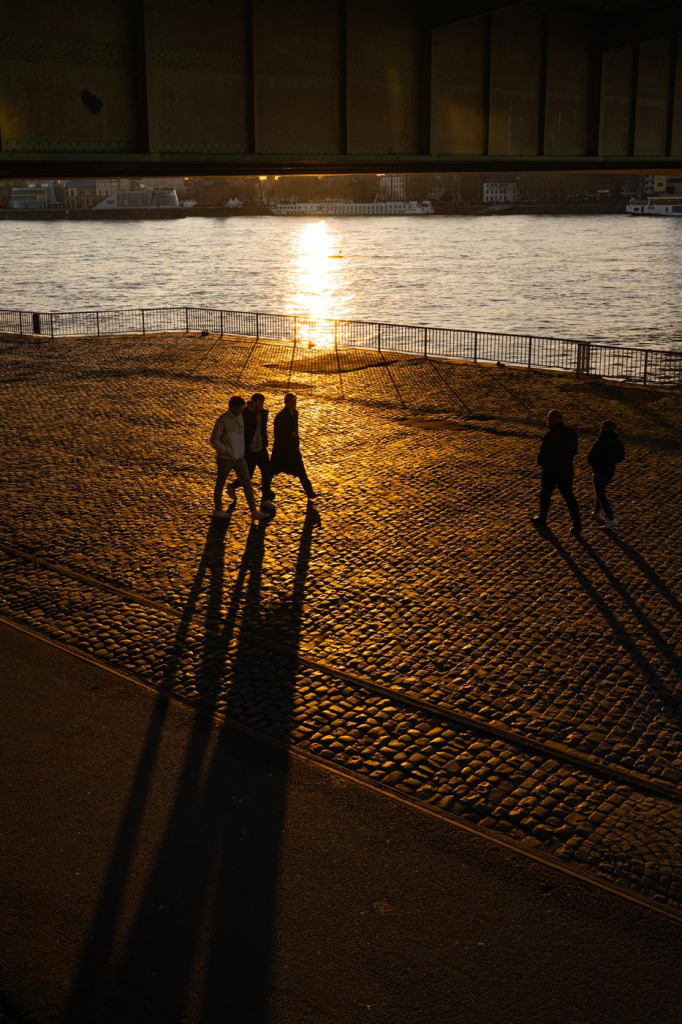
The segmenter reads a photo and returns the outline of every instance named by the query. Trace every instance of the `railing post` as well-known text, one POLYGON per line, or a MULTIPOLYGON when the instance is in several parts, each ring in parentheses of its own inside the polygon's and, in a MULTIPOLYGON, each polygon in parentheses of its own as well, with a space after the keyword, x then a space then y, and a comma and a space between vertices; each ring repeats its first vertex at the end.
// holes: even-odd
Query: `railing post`
POLYGON ((428 329, 424 327, 424 358, 427 359, 428 357, 428 329))
POLYGON ((582 374, 589 374, 590 370, 590 342, 577 342, 576 376, 580 376, 582 374))
POLYGON ((220 335, 222 339, 222 337, 224 333, 223 314, 223 310, 221 308, 220 313, 220 335))
POLYGON ((474 363, 477 363, 478 357, 478 332, 474 332, 474 355, 473 359, 474 363))
POLYGON ((258 342, 260 339, 260 333, 259 314, 257 311, 255 315, 256 317, 256 341, 258 342))
POLYGON ((185 317, 186 333, 190 332, 189 331, 189 324, 188 307, 185 307, 185 317))
POLYGON ((528 355, 527 368, 530 370, 532 367, 532 359, 533 339, 531 335, 528 340, 528 355))
POLYGON ((298 344, 297 343, 297 316, 294 316, 294 345, 298 344))
POLYGON ((646 385, 647 383, 648 368, 649 356, 649 350, 645 350, 644 360, 643 379, 643 384, 646 385))
POLYGON ((52 313, 50 313, 50 330, 51 338, 54 338, 54 318, 52 313))
POLYGON ((145 310, 143 309, 141 310, 142 318, 142 333, 144 334, 146 333, 145 314, 145 310))
POLYGON ((99 311, 96 311, 96 321, 97 337, 100 337, 100 316, 99 311))
POLYGON ((382 334, 382 327, 381 322, 378 326, 378 352, 381 353, 382 349, 381 350, 382 334))

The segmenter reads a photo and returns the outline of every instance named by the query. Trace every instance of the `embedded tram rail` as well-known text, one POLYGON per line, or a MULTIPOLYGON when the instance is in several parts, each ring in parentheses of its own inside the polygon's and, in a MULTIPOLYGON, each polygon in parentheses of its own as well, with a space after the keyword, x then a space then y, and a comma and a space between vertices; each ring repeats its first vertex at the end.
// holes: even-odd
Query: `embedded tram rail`
POLYGON ((679 919, 682 902, 679 699, 675 683, 678 564, 672 536, 677 524, 651 520, 652 480, 664 471, 672 495, 680 472, 676 394, 505 367, 441 362, 397 354, 317 352, 272 341, 180 334, 123 336, 105 347, 96 337, 52 342, 7 338, 2 379, 18 398, 0 425, 8 456, 1 472, 9 503, 0 521, 0 612, 7 621, 173 699, 299 756, 310 758, 348 776, 679 919), (237 511, 226 525, 206 524, 206 430, 229 389, 264 389, 271 398, 289 388, 300 391, 306 447, 323 493, 318 515, 298 515, 295 485, 277 481, 283 507, 267 530, 250 530, 237 511), (529 479, 544 409, 560 404, 583 436, 607 413, 625 425, 631 500, 622 495, 629 539, 599 535, 570 550, 560 536, 542 542, 527 523, 529 479), (493 458, 497 481, 472 501, 493 458), (417 447, 427 486, 415 489, 413 455, 417 447), (391 500, 372 466, 391 470, 391 500), (31 499, 36 486, 50 486, 45 509, 31 499), (362 449, 364 476, 352 453, 362 449))

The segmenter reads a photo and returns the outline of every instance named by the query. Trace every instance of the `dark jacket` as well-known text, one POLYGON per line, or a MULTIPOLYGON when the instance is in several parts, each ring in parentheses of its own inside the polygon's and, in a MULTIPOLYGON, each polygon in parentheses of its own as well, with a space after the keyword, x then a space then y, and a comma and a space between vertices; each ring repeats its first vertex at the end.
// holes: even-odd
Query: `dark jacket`
MULTIPOLYGON (((250 401, 243 410, 244 433, 245 451, 248 452, 256 431, 257 421, 257 414, 250 401)), ((261 419, 261 426, 262 448, 268 449, 268 422, 269 410, 263 408, 260 413, 261 419)))
POLYGON ((302 470, 302 457, 300 451, 300 440, 298 436, 298 411, 296 410, 292 413, 285 407, 274 417, 274 439, 271 460, 271 468, 273 475, 283 472, 298 476, 302 470))
POLYGON ((578 441, 576 432, 564 423, 560 422, 550 427, 542 442, 537 461, 544 471, 559 475, 573 475, 573 460, 578 451, 578 441))
POLYGON ((616 432, 608 432, 602 431, 588 453, 587 460, 595 475, 600 477, 607 483, 614 477, 616 465, 625 459, 625 450, 624 445, 616 432))

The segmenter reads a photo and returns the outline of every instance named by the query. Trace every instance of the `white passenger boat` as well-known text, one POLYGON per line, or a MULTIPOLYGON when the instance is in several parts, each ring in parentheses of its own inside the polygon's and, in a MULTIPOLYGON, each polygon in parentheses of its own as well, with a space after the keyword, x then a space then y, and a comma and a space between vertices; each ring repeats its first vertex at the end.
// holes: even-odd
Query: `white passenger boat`
POLYGON ((335 201, 305 202, 290 202, 278 202, 270 208, 275 215, 324 216, 351 216, 356 215, 373 216, 377 215, 386 216, 426 215, 435 213, 431 201, 418 202, 414 201, 394 201, 353 202, 335 201))
POLYGON ((657 216, 682 217, 682 196, 667 196, 651 196, 644 199, 632 198, 626 208, 628 214, 640 216, 657 216))

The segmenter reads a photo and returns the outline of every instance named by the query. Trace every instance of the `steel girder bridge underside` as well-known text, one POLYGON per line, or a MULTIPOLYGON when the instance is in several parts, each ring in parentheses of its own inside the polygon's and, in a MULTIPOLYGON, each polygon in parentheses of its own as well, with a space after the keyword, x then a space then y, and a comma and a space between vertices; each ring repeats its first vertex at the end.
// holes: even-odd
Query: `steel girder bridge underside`
POLYGON ((682 165, 682 0, 345 0, 33 0, 28 7, 4 1, 0 43, 0 177, 352 172, 401 170, 670 169, 682 165))

